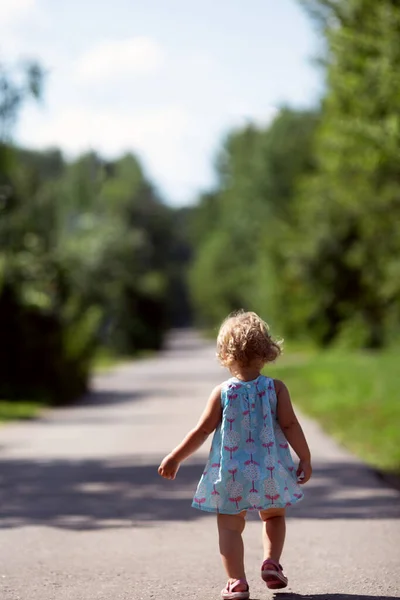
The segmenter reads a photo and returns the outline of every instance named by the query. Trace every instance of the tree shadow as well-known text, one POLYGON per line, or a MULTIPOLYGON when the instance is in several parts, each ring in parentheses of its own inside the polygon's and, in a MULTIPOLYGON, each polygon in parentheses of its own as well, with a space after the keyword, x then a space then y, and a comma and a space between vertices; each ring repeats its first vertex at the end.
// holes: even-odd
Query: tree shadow
POLYGON ((91 407, 96 408, 100 406, 110 406, 122 403, 128 403, 145 400, 152 393, 141 391, 127 391, 105 390, 92 390, 81 398, 74 408, 85 407, 91 407))
POLYGON ((166 520, 192 520, 204 514, 191 508, 191 499, 202 469, 201 465, 185 465, 181 468, 179 479, 174 482, 163 480, 157 473, 158 464, 140 464, 140 457, 129 457, 125 459, 70 461, 66 460, 36 461, 16 460, 0 461, 0 528, 6 528, 38 524, 75 530, 82 530, 151 525, 153 521, 166 520))
MULTIPOLYGON (((81 530, 151 526, 158 521, 189 521, 207 516, 207 513, 192 509, 191 503, 194 492, 204 466, 203 460, 190 461, 181 466, 176 481, 163 480, 157 472, 160 457, 145 458, 138 455, 123 458, 104 460, 0 460, 0 529, 39 524, 74 530, 81 530)), ((380 485, 377 479, 357 464, 334 463, 315 467, 313 484, 309 486, 305 499, 290 511, 289 518, 329 519, 400 518, 399 495, 391 490, 380 485)))
POLYGON ((342 462, 330 462, 316 463, 313 467, 313 477, 305 487, 305 499, 292 508, 288 510, 288 516, 295 518, 306 518, 329 519, 340 518, 363 519, 400 518, 400 494, 383 482, 375 472, 364 465, 357 462, 344 461, 342 462))

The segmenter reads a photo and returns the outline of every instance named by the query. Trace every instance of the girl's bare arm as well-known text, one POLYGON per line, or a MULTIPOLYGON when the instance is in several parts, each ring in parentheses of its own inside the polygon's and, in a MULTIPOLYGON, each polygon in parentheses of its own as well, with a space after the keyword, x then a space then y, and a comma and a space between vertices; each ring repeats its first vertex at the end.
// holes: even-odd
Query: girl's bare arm
POLYGON ((286 386, 282 381, 274 380, 278 400, 277 405, 277 416, 278 422, 288 442, 298 456, 300 461, 297 473, 298 478, 303 472, 303 478, 299 479, 299 483, 305 483, 310 479, 312 472, 310 451, 304 434, 300 424, 295 414, 291 401, 289 392, 286 386))
POLYGON ((169 479, 174 479, 179 468, 180 463, 198 450, 208 437, 216 428, 220 422, 222 414, 221 399, 221 384, 212 391, 205 409, 196 427, 188 433, 181 443, 168 455, 164 458, 158 470, 159 474, 163 477, 169 479))

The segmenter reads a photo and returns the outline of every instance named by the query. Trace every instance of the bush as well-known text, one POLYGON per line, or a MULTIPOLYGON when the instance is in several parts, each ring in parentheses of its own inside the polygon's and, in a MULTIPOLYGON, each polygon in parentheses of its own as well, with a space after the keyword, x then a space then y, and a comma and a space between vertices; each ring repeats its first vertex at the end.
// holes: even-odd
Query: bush
POLYGON ((4 287, 0 299, 0 328, 1 334, 0 361, 0 396, 13 400, 32 398, 44 401, 55 405, 63 404, 77 397, 86 391, 91 357, 95 347, 93 340, 98 321, 95 315, 90 313, 66 327, 56 315, 22 305, 11 287, 4 287))

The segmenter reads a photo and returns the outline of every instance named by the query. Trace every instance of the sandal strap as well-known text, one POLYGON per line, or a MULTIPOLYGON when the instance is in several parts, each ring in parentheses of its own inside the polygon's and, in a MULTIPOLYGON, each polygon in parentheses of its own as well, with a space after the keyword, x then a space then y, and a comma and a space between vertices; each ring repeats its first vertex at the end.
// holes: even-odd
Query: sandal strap
POLYGON ((237 585, 241 584, 245 584, 247 587, 248 589, 248 583, 245 579, 241 578, 243 579, 238 579, 236 580, 232 583, 228 582, 227 587, 228 590, 232 592, 237 585))
POLYGON ((265 570, 265 566, 271 565, 275 567, 278 571, 282 571, 283 570, 281 565, 273 559, 269 558, 264 561, 262 565, 261 570, 265 570))

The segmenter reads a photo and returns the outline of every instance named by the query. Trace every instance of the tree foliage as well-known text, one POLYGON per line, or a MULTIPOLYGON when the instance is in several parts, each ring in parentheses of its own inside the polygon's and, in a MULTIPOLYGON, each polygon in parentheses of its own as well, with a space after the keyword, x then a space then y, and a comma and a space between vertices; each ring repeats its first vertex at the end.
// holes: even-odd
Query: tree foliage
POLYGON ((327 73, 327 93, 323 103, 321 125, 317 135, 315 153, 318 167, 314 177, 309 179, 298 202, 304 216, 303 230, 308 242, 301 245, 299 257, 303 279, 314 300, 311 310, 316 335, 324 341, 330 341, 342 333, 358 338, 360 344, 376 347, 384 344, 398 324, 400 288, 399 236, 400 206, 399 175, 400 171, 400 77, 398 71, 400 56, 400 7, 398 3, 386 0, 377 3, 365 0, 353 0, 349 2, 336 2, 334 9, 336 20, 326 27, 328 50, 327 73))
POLYGON ((290 335, 307 334, 323 345, 334 342, 379 348, 399 333, 400 265, 400 187, 400 74, 400 5, 393 0, 309 0, 304 2, 325 35, 326 45, 323 64, 326 70, 326 93, 319 110, 314 113, 283 110, 267 129, 248 128, 232 132, 224 144, 218 160, 218 184, 213 193, 202 197, 195 218, 196 257, 191 278, 194 300, 203 319, 209 324, 220 320, 228 311, 243 306, 259 310, 290 335))
POLYGON ((314 168, 312 152, 313 135, 318 119, 317 114, 310 112, 298 112, 288 109, 282 109, 270 126, 264 129, 257 129, 252 126, 231 133, 227 139, 217 161, 219 178, 218 189, 212 194, 203 196, 193 216, 196 245, 196 258, 191 271, 191 285, 195 304, 203 321, 209 324, 218 322, 229 312, 243 306, 265 312, 281 327, 288 326, 290 318, 282 319, 280 308, 287 296, 287 279, 275 276, 285 260, 288 244, 283 242, 288 236, 292 228, 296 226, 293 205, 299 179, 314 168))
MULTIPOLYGON (((187 305, 181 296, 177 302, 176 288, 182 287, 183 264, 187 259, 187 242, 178 231, 174 211, 163 204, 136 156, 128 154, 114 161, 105 161, 94 152, 67 163, 58 150, 35 152, 11 147, 8 137, 3 142, 0 162, 1 192, 0 219, 0 326, 2 343, 0 347, 0 395, 7 397, 25 397, 39 396, 58 403, 74 398, 86 389, 93 353, 100 344, 119 354, 132 354, 141 350, 160 348, 166 330, 177 316, 173 298, 179 307, 180 324, 185 321, 187 305)), ((15 120, 25 93, 37 91, 29 71, 27 75, 30 85, 21 87, 9 80, 3 85, 0 105, 4 110, 1 116, 7 125, 15 120)))

